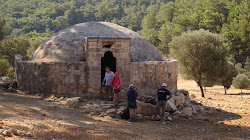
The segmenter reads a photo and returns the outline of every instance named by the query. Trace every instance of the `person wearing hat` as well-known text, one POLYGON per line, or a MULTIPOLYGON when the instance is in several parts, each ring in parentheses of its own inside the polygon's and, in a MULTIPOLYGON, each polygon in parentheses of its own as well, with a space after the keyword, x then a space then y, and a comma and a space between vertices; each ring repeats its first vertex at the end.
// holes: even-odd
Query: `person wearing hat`
POLYGON ((130 117, 129 123, 130 122, 136 122, 136 110, 137 106, 136 103, 136 99, 140 98, 139 97, 138 93, 137 92, 134 88, 133 84, 129 84, 129 88, 126 94, 126 97, 128 101, 128 106, 130 117))
POLYGON ((110 84, 113 88, 114 94, 113 103, 114 107, 117 107, 118 106, 119 98, 120 100, 120 95, 121 85, 120 74, 119 72, 115 72, 115 76, 111 79, 110 84))
POLYGON ((165 114, 166 102, 166 101, 172 97, 172 96, 169 90, 165 89, 167 88, 167 84, 165 83, 164 82, 161 86, 161 88, 157 90, 157 97, 158 99, 156 107, 156 115, 160 114, 160 109, 161 111, 161 119, 162 123, 164 121, 163 119, 165 114))

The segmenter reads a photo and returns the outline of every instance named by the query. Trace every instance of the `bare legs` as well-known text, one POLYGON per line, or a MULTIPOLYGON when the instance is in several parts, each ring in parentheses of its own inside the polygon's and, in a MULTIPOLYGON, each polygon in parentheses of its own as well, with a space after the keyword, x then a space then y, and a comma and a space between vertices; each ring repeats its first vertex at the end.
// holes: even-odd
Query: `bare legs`
POLYGON ((136 109, 130 108, 129 111, 130 117, 130 121, 133 117, 136 121, 136 109))
POLYGON ((114 106, 118 105, 118 104, 120 97, 120 93, 116 93, 115 95, 114 93, 113 104, 114 106))
POLYGON ((161 107, 157 107, 156 108, 155 117, 157 115, 161 115, 161 118, 162 121, 165 115, 165 107, 163 106, 161 107), (160 113, 160 108, 161 108, 161 114, 160 113))

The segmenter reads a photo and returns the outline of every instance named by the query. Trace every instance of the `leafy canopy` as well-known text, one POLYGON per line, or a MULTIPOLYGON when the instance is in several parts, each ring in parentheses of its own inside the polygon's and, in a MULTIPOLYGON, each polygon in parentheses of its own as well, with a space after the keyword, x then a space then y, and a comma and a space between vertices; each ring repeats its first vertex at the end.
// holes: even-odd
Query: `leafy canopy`
POLYGON ((226 65, 226 59, 225 57, 227 52, 223 44, 221 37, 208 31, 201 29, 201 30, 184 32, 178 37, 173 38, 173 39, 169 45, 171 54, 173 56, 178 60, 179 67, 181 75, 185 78, 195 80, 198 85, 200 86, 202 95, 204 97, 202 85, 214 83, 218 81, 221 76, 221 72, 226 65))
POLYGON ((250 80, 248 78, 245 74, 241 74, 237 75, 237 77, 233 79, 233 86, 238 89, 244 89, 249 88, 250 84, 250 80))

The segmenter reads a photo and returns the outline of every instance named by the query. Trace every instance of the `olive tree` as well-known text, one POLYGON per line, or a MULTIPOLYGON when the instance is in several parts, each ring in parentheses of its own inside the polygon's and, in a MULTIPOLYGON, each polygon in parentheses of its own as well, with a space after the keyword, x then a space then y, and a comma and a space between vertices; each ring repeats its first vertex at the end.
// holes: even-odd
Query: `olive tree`
POLYGON ((246 89, 249 88, 250 84, 250 80, 247 78, 249 77, 244 74, 239 74, 234 78, 232 83, 235 88, 240 89, 241 89, 241 97, 242 95, 242 89, 246 89))
POLYGON ((222 76, 221 83, 220 83, 223 87, 224 85, 225 94, 227 93, 227 89, 229 89, 231 87, 234 76, 235 78, 238 74, 238 71, 235 67, 233 63, 229 62, 228 63, 224 70, 222 74, 223 78, 222 76))
POLYGON ((226 53, 227 53, 222 40, 220 36, 204 30, 200 28, 200 30, 184 32, 180 36, 173 38, 169 45, 171 54, 174 57, 178 60, 179 68, 181 74, 183 78, 193 80, 197 83, 200 88, 202 97, 205 97, 203 90, 203 85, 207 83, 217 83, 220 79, 221 75, 221 71, 223 70, 226 65, 226 53))

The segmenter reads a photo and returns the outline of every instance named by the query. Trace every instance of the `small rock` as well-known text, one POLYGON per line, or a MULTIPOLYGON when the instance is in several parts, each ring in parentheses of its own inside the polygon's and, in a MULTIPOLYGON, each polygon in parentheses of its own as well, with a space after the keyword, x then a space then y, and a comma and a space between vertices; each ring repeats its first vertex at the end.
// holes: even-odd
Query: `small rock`
POLYGON ((138 120, 144 120, 144 117, 140 114, 136 114, 137 121, 138 120))
POLYGON ((153 115, 151 118, 152 121, 159 121, 161 119, 160 115, 155 115, 157 116, 153 115))
POLYGON ((5 136, 7 136, 11 137, 12 135, 11 136, 12 132, 9 128, 9 130, 5 130, 2 134, 5 136))
POLYGON ((123 112, 124 111, 119 111, 119 109, 116 113, 117 115, 121 115, 123 112))
POLYGON ((28 137, 32 137, 32 133, 30 132, 28 132, 24 134, 28 137))
POLYGON ((12 133, 17 136, 18 135, 18 131, 15 129, 12 128, 10 129, 11 133, 12 133))
POLYGON ((150 120, 150 117, 148 116, 144 116, 145 121, 146 120, 150 120))
POLYGON ((55 108, 57 106, 53 104, 49 104, 48 107, 51 108, 55 108))
POLYGON ((41 114, 41 116, 48 116, 45 114, 41 114))
POLYGON ((13 88, 11 87, 7 89, 4 91, 11 93, 13 93, 17 91, 13 88))
POLYGON ((97 115, 97 113, 95 112, 91 112, 90 111, 89 116, 97 115))
POLYGON ((208 99, 212 100, 212 98, 210 96, 208 99))
POLYGON ((165 112, 165 117, 169 116, 171 114, 169 112, 165 112))
POLYGON ((108 114, 115 114, 116 112, 117 111, 113 108, 108 110, 105 112, 108 114))
POLYGON ((196 101, 194 100, 189 101, 192 103, 190 104, 196 105, 200 104, 196 101))
POLYGON ((110 116, 104 116, 105 119, 112 119, 112 117, 110 116))
POLYGON ((167 120, 172 121, 173 120, 172 117, 168 116, 167 119, 167 120))
POLYGON ((63 101, 64 99, 64 97, 61 97, 57 100, 59 101, 63 101))
POLYGON ((66 106, 73 108, 79 107, 78 106, 80 102, 80 97, 72 97, 67 99, 66 100, 66 106))

